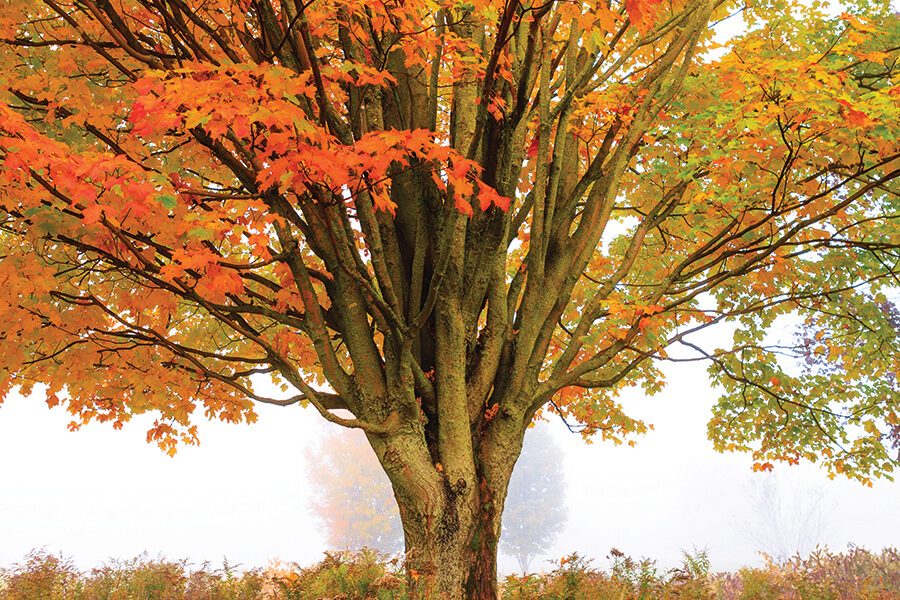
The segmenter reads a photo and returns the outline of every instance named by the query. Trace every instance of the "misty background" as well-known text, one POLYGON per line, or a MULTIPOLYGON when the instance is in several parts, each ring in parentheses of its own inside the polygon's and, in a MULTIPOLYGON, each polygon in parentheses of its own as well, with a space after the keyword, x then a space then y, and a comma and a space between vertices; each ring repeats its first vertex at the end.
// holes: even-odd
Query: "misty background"
MULTIPOLYGON (((38 392, 29 398, 11 396, 0 408, 0 567, 21 561, 31 549, 42 548, 71 557, 79 568, 89 569, 111 558, 128 559, 143 553, 221 566, 223 558, 248 568, 266 566, 273 558, 306 566, 319 561, 328 548, 309 507, 310 492, 305 461, 324 433, 335 428, 309 409, 260 406, 258 424, 242 425, 200 422, 200 447, 182 447, 172 459, 144 439, 149 420, 135 419, 119 432, 104 424, 91 424, 74 433, 66 430, 70 415, 60 408, 49 410, 38 392)), ((621 402, 631 416, 646 419, 656 429, 636 439, 636 448, 599 442, 587 446, 578 435, 569 433, 557 417, 546 415, 552 434, 563 450, 568 520, 551 549, 530 564, 533 571, 552 570, 549 561, 575 552, 593 558, 596 567, 607 568, 606 556, 613 546, 634 558, 649 557, 664 569, 679 566, 683 550, 708 549, 712 572, 762 564, 758 551, 778 535, 794 547, 801 520, 808 519, 803 547, 787 550, 807 552, 817 543, 837 553, 852 543, 875 551, 900 544, 900 484, 878 479, 871 489, 838 476, 832 481, 816 465, 775 465, 774 476, 752 472, 749 455, 715 453, 706 437, 706 424, 715 395, 701 363, 667 367, 668 384, 658 396, 647 398, 638 390, 624 392, 621 402), (760 511, 760 498, 775 489, 775 501, 760 511)), ((501 574, 518 571, 512 557, 500 555, 501 574)))

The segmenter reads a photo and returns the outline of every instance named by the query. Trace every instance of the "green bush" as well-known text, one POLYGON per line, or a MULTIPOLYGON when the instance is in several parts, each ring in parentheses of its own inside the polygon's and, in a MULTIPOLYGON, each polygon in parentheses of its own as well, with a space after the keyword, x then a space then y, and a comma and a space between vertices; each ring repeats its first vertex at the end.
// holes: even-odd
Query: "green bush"
POLYGON ((302 568, 297 565, 288 573, 275 575, 273 579, 279 593, 279 600, 318 600, 322 599, 345 600, 392 600, 406 597, 406 582, 399 559, 388 560, 386 556, 374 550, 364 548, 356 553, 342 552, 326 553, 326 559, 311 567, 302 568))
POLYGON ((680 598, 694 600, 711 600, 715 597, 708 579, 709 562, 705 551, 699 551, 693 555, 685 553, 683 567, 663 573, 655 566, 655 562, 645 558, 638 561, 613 548, 610 554, 612 564, 609 574, 589 566, 591 561, 575 553, 560 560, 556 569, 546 575, 510 576, 505 579, 502 587, 504 600, 651 600, 680 598))

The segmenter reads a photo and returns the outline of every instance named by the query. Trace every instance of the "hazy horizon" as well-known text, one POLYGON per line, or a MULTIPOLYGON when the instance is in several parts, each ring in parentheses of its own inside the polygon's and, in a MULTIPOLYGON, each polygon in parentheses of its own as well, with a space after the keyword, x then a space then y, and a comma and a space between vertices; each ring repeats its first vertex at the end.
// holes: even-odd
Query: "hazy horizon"
MULTIPOLYGON (((0 566, 20 562, 31 549, 40 548, 69 557, 83 570, 111 559, 130 559, 142 553, 221 566, 224 556, 232 564, 261 568, 274 559, 306 565, 319 561, 327 548, 306 506, 305 448, 317 441, 319 432, 332 427, 311 410, 263 406, 258 424, 240 426, 201 422, 199 447, 182 447, 173 459, 145 441, 146 420, 137 419, 118 432, 106 424, 90 424, 77 433, 65 430, 70 417, 63 409, 48 410, 38 393, 27 399, 13 395, 0 408, 0 450, 4 455, 0 507, 0 566)), ((576 552, 594 559, 594 565, 606 569, 609 550, 614 547, 635 558, 649 557, 663 569, 679 566, 683 550, 707 548, 713 571, 735 570, 741 566, 762 564, 742 522, 753 525, 755 517, 749 491, 764 475, 751 472, 749 455, 715 453, 704 433, 714 395, 701 364, 669 368, 669 384, 657 397, 644 398, 639 390, 623 394, 622 403, 631 416, 646 418, 656 429, 636 439, 636 448, 601 442, 586 445, 549 414, 549 423, 566 456, 568 522, 551 551, 531 563, 534 571, 553 569, 548 561, 576 552)), ((892 514, 900 503, 900 486, 884 480, 876 481, 872 489, 839 477, 832 481, 814 465, 775 465, 786 507, 792 496, 821 489, 824 526, 819 542, 835 552, 846 550, 848 541, 875 551, 899 543, 900 525, 892 514)), ((501 574, 516 571, 514 559, 500 556, 501 574)))

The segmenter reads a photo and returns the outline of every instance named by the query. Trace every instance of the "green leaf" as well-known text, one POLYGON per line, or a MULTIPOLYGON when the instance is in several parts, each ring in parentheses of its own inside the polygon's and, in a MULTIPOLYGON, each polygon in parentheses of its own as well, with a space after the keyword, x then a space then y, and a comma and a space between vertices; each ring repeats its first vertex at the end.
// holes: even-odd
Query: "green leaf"
POLYGON ((158 197, 158 201, 168 210, 174 210, 177 205, 177 200, 174 196, 168 195, 163 195, 158 197))
POLYGON ((202 227, 198 227, 190 230, 187 234, 192 238, 203 240, 208 240, 212 238, 212 232, 208 229, 202 227))

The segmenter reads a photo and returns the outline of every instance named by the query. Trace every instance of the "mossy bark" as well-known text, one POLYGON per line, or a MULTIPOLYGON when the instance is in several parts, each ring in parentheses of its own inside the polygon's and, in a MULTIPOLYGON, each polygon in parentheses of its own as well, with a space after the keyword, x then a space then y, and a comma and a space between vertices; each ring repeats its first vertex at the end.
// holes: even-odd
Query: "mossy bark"
POLYGON ((453 600, 496 600, 498 596, 497 573, 497 555, 503 505, 512 471, 521 449, 523 427, 514 427, 521 430, 517 443, 499 448, 493 441, 496 437, 484 432, 475 435, 472 460, 473 482, 463 478, 453 479, 442 465, 435 467, 420 435, 400 434, 388 440, 381 461, 391 480, 400 510, 405 535, 407 568, 410 579, 410 598, 453 600))

